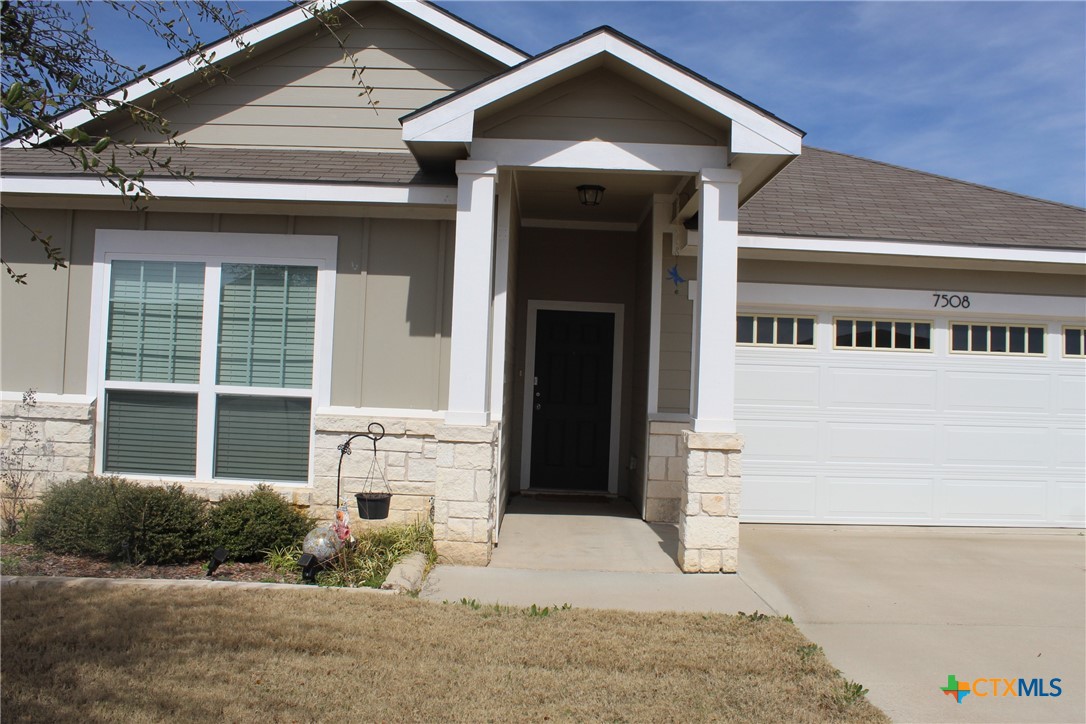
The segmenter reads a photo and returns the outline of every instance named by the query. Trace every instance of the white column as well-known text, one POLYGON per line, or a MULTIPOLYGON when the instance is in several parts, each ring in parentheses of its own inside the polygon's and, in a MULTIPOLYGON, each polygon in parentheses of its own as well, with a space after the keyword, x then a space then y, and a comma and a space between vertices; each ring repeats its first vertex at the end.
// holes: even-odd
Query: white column
POLYGON ((700 236, 694 336, 695 367, 692 373, 692 383, 695 387, 693 416, 695 432, 735 432, 734 400, 735 396, 735 362, 738 225, 738 188, 742 173, 733 169, 703 169, 699 181, 701 200, 699 215, 700 236))
POLYGON ((490 335, 496 165, 492 161, 461 161, 456 164, 458 180, 453 282, 449 401, 445 421, 452 425, 488 425, 489 339, 490 335))

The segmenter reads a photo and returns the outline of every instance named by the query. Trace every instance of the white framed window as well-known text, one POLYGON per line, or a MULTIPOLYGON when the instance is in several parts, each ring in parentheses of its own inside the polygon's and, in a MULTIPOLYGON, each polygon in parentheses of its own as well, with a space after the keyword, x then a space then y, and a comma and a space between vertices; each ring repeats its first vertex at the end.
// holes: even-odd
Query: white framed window
POLYGON ((333 236, 101 230, 96 234, 91 348, 87 387, 98 391, 96 472, 153 478, 305 483, 311 478, 312 411, 328 403, 331 366, 331 333, 337 241, 333 236))
POLYGON ((1065 326, 1063 329, 1063 357, 1082 358, 1086 357, 1086 328, 1080 327, 1065 326))
POLYGON ((930 352, 932 348, 931 339, 933 323, 929 320, 886 320, 843 318, 834 318, 835 339, 834 344, 835 349, 906 351, 917 351, 930 352))
POLYGON ((950 325, 950 349, 952 353, 995 354, 1000 355, 1045 356, 1045 327, 1036 325, 953 322, 950 325))
POLYGON ((739 314, 737 318, 737 344, 744 346, 760 346, 814 348, 815 336, 816 321, 814 317, 765 315, 761 314, 739 314))

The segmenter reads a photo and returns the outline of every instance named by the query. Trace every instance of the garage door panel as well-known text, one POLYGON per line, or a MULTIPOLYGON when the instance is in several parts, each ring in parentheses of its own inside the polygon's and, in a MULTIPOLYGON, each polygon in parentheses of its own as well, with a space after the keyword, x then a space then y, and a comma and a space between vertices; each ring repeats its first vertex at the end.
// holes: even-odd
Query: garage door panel
POLYGON ((807 518, 813 520, 816 516, 816 506, 817 476, 801 476, 784 474, 767 476, 753 475, 745 475, 742 499, 743 509, 756 510, 760 516, 772 516, 793 519, 807 518))
POLYGON ((934 370, 922 371, 900 369, 860 369, 849 367, 831 367, 827 370, 828 394, 827 407, 834 408, 907 409, 935 410, 938 385, 937 374, 934 370))
POLYGON ((946 376, 945 409, 950 412, 963 411, 1041 413, 1048 412, 1050 403, 1049 375, 947 371, 946 376))
POLYGON ((1080 470, 1086 467, 1086 432, 1080 429, 1074 430, 1061 429, 1056 431, 1056 441, 1057 453, 1055 457, 1057 467, 1080 470))
POLYGON ((1042 482, 1008 482, 979 478, 975 479, 949 480, 944 482, 941 493, 942 515, 944 522, 952 523, 958 520, 975 523, 985 519, 994 523, 1005 521, 1043 521, 1046 517, 1046 484, 1042 482))
POLYGON ((924 521, 933 518, 933 490, 935 484, 933 478, 888 478, 881 476, 831 475, 827 475, 827 515, 833 518, 856 518, 865 520, 895 518, 924 521))
POLYGON ((1082 525, 1086 520, 1086 485, 1082 482, 1061 482, 1054 485, 1053 497, 1054 519, 1061 523, 1082 525))
POLYGON ((943 438, 945 461, 948 465, 1036 467, 1046 467, 1054 452, 1047 427, 1001 427, 973 425, 945 425, 943 438))
POLYGON ((1058 412, 1065 414, 1072 414, 1079 417, 1086 412, 1086 378, 1080 376, 1062 375, 1057 378, 1057 398, 1056 405, 1058 412))
POLYGON ((748 421, 743 424, 744 445, 744 461, 789 461, 816 462, 818 454, 818 423, 814 421, 809 422, 789 421, 761 421, 748 421))
POLYGON ((819 370, 817 366, 764 365, 756 366, 741 365, 737 368, 736 397, 739 403, 757 405, 779 405, 814 408, 818 406, 819 370))
POLYGON ((874 462, 912 465, 932 463, 936 444, 936 429, 934 425, 911 425, 868 422, 864 423, 831 423, 827 424, 829 442, 827 460, 831 462, 874 462))

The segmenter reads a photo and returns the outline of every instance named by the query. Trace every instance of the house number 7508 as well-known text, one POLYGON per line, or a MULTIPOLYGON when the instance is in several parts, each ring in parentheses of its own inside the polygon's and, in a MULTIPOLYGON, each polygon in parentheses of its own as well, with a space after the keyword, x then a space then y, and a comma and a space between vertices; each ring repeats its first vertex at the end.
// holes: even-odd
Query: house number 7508
POLYGON ((937 293, 932 293, 934 300, 933 308, 961 308, 968 309, 970 306, 970 300, 968 295, 949 294, 937 293))

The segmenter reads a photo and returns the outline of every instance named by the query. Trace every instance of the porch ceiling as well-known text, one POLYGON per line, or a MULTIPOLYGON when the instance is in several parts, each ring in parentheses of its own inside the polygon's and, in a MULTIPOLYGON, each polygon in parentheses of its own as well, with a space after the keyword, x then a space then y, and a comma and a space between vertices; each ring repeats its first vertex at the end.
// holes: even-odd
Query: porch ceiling
POLYGON ((638 223, 651 205, 653 194, 672 194, 686 180, 682 175, 641 173, 640 174, 587 171, 521 171, 515 171, 516 189, 522 220, 553 222, 602 223, 638 223), (580 204, 576 187, 584 184, 593 184, 605 187, 602 203, 598 206, 591 207, 580 204))

